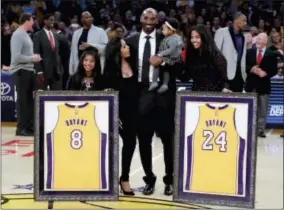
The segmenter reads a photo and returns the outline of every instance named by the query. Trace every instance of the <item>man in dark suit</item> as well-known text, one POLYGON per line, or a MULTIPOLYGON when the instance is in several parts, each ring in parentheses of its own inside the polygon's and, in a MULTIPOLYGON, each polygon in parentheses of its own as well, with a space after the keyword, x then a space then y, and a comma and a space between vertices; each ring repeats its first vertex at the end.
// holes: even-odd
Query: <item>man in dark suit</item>
POLYGON ((270 78, 277 74, 277 57, 273 52, 266 48, 268 40, 268 36, 264 33, 260 33, 256 40, 256 48, 248 49, 246 57, 246 70, 248 75, 246 85, 246 92, 254 92, 258 93, 258 136, 264 138, 266 137, 265 133, 266 117, 267 113, 269 96, 271 88, 271 83, 270 78))
MULTIPOLYGON (((176 88, 175 77, 172 71, 170 74, 169 90, 162 94, 158 94, 155 92, 149 92, 148 90, 152 77, 154 66, 150 64, 150 57, 155 55, 158 51, 159 46, 162 39, 162 34, 158 33, 155 29, 158 22, 157 11, 149 7, 148 9, 144 10, 140 19, 142 25, 142 29, 141 33, 136 34, 126 40, 126 41, 130 48, 131 58, 131 66, 137 79, 139 88, 138 99, 138 125, 138 135, 140 155, 143 168, 146 175, 144 178, 146 185, 143 191, 143 195, 151 195, 154 191, 156 181, 156 177, 152 170, 152 138, 155 132, 158 133, 162 141, 164 149, 164 158, 166 173, 163 180, 165 184, 165 194, 170 196, 173 192, 172 188, 173 180, 173 143, 174 121, 175 99, 176 88)), ((158 65, 162 63, 162 60, 158 57, 154 57, 151 61, 152 64, 158 65)))
POLYGON ((47 90, 48 86, 50 90, 62 90, 61 79, 62 71, 59 52, 59 46, 58 35, 51 30, 54 24, 55 20, 53 14, 47 14, 44 18, 44 25, 43 29, 34 34, 34 52, 38 54, 42 57, 42 61, 39 63, 35 63, 35 67, 37 75, 37 88, 40 89, 47 90))
POLYGON ((59 47, 59 52, 61 60, 61 62, 63 70, 62 77, 62 89, 65 90, 66 90, 69 77, 69 68, 70 50, 70 45, 67 38, 63 32, 59 29, 59 24, 55 22, 54 25, 54 29, 53 27, 54 32, 58 35, 59 47))

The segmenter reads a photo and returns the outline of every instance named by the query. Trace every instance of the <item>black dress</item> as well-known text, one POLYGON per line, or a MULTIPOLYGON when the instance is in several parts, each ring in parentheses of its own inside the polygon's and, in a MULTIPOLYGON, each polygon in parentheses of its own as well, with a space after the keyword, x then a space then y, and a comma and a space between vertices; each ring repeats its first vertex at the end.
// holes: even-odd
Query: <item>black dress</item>
POLYGON ((128 78, 122 78, 121 68, 117 68, 116 70, 112 69, 105 68, 104 75, 104 89, 110 88, 119 91, 119 117, 122 124, 122 128, 120 128, 120 134, 123 141, 122 154, 122 170, 121 181, 128 181, 129 177, 130 167, 133 155, 136 145, 137 120, 137 109, 138 105, 137 100, 137 81, 134 75, 128 78))

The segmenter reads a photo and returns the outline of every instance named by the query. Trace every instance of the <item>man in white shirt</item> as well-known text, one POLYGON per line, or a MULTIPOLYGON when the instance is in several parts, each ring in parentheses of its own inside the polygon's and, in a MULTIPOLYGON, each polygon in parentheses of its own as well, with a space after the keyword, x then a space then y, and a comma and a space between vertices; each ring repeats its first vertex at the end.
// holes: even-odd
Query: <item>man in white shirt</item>
POLYGON ((173 191, 172 187, 173 181, 173 141, 174 123, 175 97, 176 89, 175 78, 171 72, 170 75, 169 90, 163 94, 159 94, 154 91, 148 91, 149 85, 151 83, 154 66, 150 64, 160 65, 163 61, 158 57, 156 57, 150 61, 150 57, 156 55, 162 38, 162 34, 158 33, 155 28, 158 23, 158 16, 156 10, 149 8, 144 10, 139 21, 142 23, 142 29, 141 33, 136 34, 126 40, 127 44, 130 48, 130 62, 134 75, 137 79, 138 85, 138 137, 141 160, 146 176, 143 178, 146 184, 142 194, 146 195, 150 195, 154 193, 156 177, 152 170, 152 150, 151 143, 155 132, 157 132, 161 138, 164 148, 164 158, 166 173, 163 180, 165 185, 164 195, 172 195, 173 191))

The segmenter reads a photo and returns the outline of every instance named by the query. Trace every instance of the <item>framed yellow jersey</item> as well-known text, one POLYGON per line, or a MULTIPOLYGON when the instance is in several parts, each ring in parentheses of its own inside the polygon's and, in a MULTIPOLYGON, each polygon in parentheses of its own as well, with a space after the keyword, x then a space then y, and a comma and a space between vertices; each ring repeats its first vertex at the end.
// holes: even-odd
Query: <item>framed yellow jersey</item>
POLYGON ((85 189, 102 191, 108 189, 108 185, 106 175, 106 170, 110 170, 106 166, 106 157, 107 135, 99 130, 95 117, 95 105, 88 103, 77 106, 66 103, 58 105, 58 117, 56 126, 53 131, 47 134, 46 137, 48 156, 47 184, 46 188, 54 190, 71 190, 75 191, 85 189))
POLYGON ((35 100, 36 100, 35 159, 35 164, 34 197, 36 201, 72 201, 76 200, 85 201, 109 201, 118 200, 119 190, 117 179, 119 175, 119 134, 118 130, 119 126, 118 107, 118 93, 114 91, 112 92, 97 91, 93 92, 61 91, 41 91, 36 93, 35 100))
POLYGON ((176 113, 175 149, 174 170, 175 175, 174 184, 174 202, 183 202, 223 206, 253 208, 255 200, 256 141, 256 116, 257 98, 256 94, 245 94, 231 93, 233 94, 198 92, 181 92, 177 92, 176 113))
POLYGON ((209 104, 199 105, 199 117, 196 129, 193 133, 187 137, 187 146, 185 151, 187 154, 187 169, 186 180, 184 190, 187 191, 207 193, 229 195, 243 195, 243 180, 245 140, 238 135, 235 125, 235 108, 230 105, 225 105, 221 107, 214 107, 209 104))

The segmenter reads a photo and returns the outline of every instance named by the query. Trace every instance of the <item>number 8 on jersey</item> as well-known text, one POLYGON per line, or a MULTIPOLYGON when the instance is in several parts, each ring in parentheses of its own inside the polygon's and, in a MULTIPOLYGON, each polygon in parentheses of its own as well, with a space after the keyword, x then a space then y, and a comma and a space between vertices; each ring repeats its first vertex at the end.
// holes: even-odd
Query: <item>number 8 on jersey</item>
POLYGON ((50 190, 87 190, 104 191, 108 190, 108 185, 107 172, 108 168, 107 155, 107 136, 100 131, 96 123, 95 114, 95 105, 86 102, 85 104, 78 106, 67 104, 58 105, 58 118, 57 123, 53 131, 47 134, 47 175, 46 188, 50 190))
POLYGON ((82 146, 82 132, 80 130, 76 129, 74 129, 71 133, 71 147, 74 149, 80 149, 82 146))

